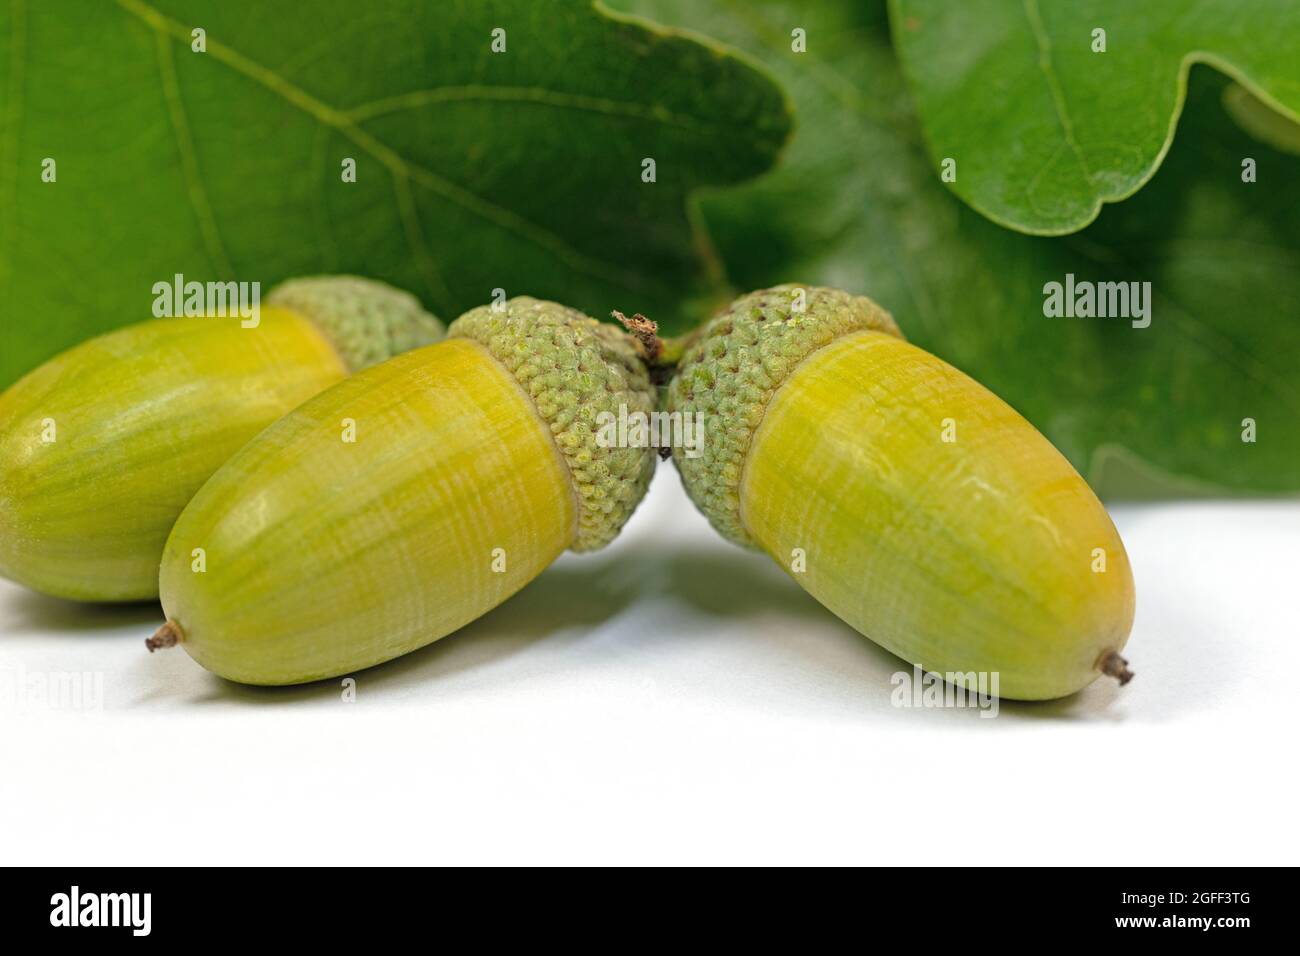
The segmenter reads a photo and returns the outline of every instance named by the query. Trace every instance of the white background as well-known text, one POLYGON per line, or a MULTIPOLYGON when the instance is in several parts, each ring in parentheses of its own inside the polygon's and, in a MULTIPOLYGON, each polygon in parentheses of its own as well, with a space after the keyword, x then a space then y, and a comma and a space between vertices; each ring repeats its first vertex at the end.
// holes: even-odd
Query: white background
POLYGON ((0 581, 0 861, 37 864, 869 862, 883 864, 1296 864, 1298 860, 1296 679, 1300 671, 1300 504, 1292 502, 1186 503, 1112 508, 1138 580, 1138 619, 1126 652, 1138 677, 1122 690, 1106 679, 1067 701, 1040 705, 1003 703, 995 720, 967 711, 891 707, 891 675, 909 668, 835 619, 762 555, 746 553, 719 540, 683 496, 674 468, 661 465, 649 498, 615 546, 593 556, 566 556, 515 598, 466 629, 408 657, 357 675, 357 701, 344 704, 338 681, 286 689, 240 688, 205 672, 180 649, 149 656, 142 641, 162 619, 158 607, 86 608, 46 599, 0 581), (27 691, 33 676, 65 671, 102 675, 102 710, 54 709, 27 691))

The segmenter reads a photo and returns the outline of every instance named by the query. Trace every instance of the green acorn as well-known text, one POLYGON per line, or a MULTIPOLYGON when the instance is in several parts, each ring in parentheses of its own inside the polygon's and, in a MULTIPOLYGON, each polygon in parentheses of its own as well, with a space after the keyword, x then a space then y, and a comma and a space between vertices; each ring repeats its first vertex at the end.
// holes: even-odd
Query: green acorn
POLYGON ((1058 698, 1079 690, 1104 672, 1126 682, 1131 676, 1121 655, 1136 607, 1132 575, 1123 544, 1099 500, 1061 454, 1021 416, 986 389, 948 364, 904 341, 892 318, 869 299, 826 288, 781 286, 743 296, 691 338, 665 397, 668 411, 702 415, 705 436, 699 457, 674 456, 686 489, 717 530, 737 544, 767 551, 812 595, 861 633, 908 661, 973 689, 978 674, 998 674, 1000 696, 1024 699, 1058 698))
POLYGON ((442 336, 442 326, 409 295, 378 282, 350 277, 318 277, 287 281, 272 292, 254 327, 244 327, 239 317, 193 317, 146 321, 94 338, 51 359, 0 394, 0 574, 50 595, 86 601, 127 601, 156 597, 159 560, 168 532, 184 506, 208 477, 248 440, 298 404, 355 371, 442 336))
POLYGON ((161 599, 168 621, 147 643, 151 650, 180 644, 201 666, 232 680, 252 684, 292 684, 355 672, 428 644, 472 621, 523 587, 565 550, 592 551, 613 539, 645 493, 656 461, 648 448, 610 447, 599 439, 600 413, 651 412, 656 396, 636 341, 622 331, 555 303, 517 297, 498 307, 475 308, 452 324, 447 341, 400 356, 343 381, 293 411, 245 446, 214 474, 179 516, 166 545, 161 570, 161 599))

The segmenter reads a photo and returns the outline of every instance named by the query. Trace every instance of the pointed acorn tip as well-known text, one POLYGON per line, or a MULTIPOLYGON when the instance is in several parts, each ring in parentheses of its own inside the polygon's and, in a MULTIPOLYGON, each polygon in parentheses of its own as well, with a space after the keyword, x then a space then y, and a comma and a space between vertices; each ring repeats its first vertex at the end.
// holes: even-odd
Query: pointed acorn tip
POLYGON ((1128 661, 1115 650, 1111 650, 1104 653, 1099 660, 1097 665, 1101 672, 1116 679, 1122 687, 1134 677, 1134 673, 1128 669, 1128 661))
POLYGON ((173 647, 183 639, 183 634, 177 624, 169 619, 150 637, 146 639, 145 644, 147 648, 151 653, 157 650, 173 647))

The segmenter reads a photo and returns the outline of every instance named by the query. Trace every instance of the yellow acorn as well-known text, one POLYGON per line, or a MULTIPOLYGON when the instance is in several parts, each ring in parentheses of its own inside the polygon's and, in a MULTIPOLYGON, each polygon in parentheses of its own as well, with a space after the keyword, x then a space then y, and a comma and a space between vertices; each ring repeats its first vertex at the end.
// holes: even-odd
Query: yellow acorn
POLYGON ((159 581, 166 623, 147 643, 151 650, 179 643, 198 663, 226 678, 250 684, 292 684, 354 672, 424 646, 473 620, 517 591, 566 549, 593 550, 611 541, 643 496, 654 468, 650 449, 613 447, 601 438, 601 414, 651 413, 656 398, 637 342, 620 330, 553 303, 518 297, 499 306, 474 309, 452 324, 447 341, 378 364, 325 391, 268 428, 217 471, 182 512, 167 542, 159 581))
POLYGON ((826 288, 782 286, 741 297, 689 339, 665 401, 670 412, 702 415, 704 439, 699 457, 674 456, 689 494, 719 532, 734 542, 766 551, 806 590, 855 629, 904 659, 974 691, 978 675, 995 675, 999 696, 1029 700, 1061 697, 1078 691, 1104 672, 1126 682, 1131 676, 1120 653, 1130 633, 1135 604, 1132 574, 1122 542, 1101 503, 1061 454, 1013 409, 962 372, 904 341, 892 318, 869 299, 826 288))
POLYGON ((158 319, 131 325, 88 341, 51 359, 0 394, 0 574, 47 594, 86 601, 125 601, 156 597, 160 555, 169 530, 182 508, 208 477, 246 441, 301 402, 361 368, 441 337, 443 327, 411 296, 378 282, 343 276, 294 279, 274 289, 254 322, 237 316, 158 319))

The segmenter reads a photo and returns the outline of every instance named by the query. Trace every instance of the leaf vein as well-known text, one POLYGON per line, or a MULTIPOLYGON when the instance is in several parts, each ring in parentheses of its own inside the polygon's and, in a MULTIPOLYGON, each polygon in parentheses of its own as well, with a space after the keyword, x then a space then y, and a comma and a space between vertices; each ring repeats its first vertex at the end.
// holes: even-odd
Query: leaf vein
POLYGON ((1052 61, 1051 41, 1042 21, 1037 0, 1023 0, 1024 9, 1039 51, 1038 63, 1048 85, 1065 140, 1079 162, 1090 185, 1094 179, 1082 150, 1075 136, 1073 125, 1066 102, 1064 92, 1052 61))
MULTIPOLYGON (((340 259, 338 245, 323 203, 310 203, 312 220, 317 224, 314 231, 322 257, 329 265, 329 271, 338 271, 340 259)), ((318 124, 313 138, 308 163, 308 184, 322 195, 325 191, 325 144, 328 127, 318 124)))
MULTIPOLYGON (((209 55, 274 93, 316 120, 334 128, 388 167, 392 174, 401 175, 471 212, 546 249, 575 271, 606 280, 643 286, 645 281, 631 271, 580 252, 559 235, 481 197, 430 170, 414 164, 353 123, 347 114, 317 99, 268 68, 249 59, 230 47, 210 38, 206 44, 209 55)), ((184 26, 165 16, 142 0, 115 0, 120 7, 143 21, 160 34, 188 40, 189 34, 184 26)))
POLYGON ((427 249, 418 214, 410 188, 410 180, 406 175, 394 172, 392 179, 399 211, 408 245, 431 296, 437 303, 445 318, 450 319, 453 308, 451 295, 434 260, 427 249))
POLYGON ((232 277, 234 272, 204 188, 196 151, 190 131, 181 95, 174 56, 170 45, 162 34, 156 33, 155 38, 163 96, 166 101, 188 195, 203 241, 213 265, 223 277, 232 277))

